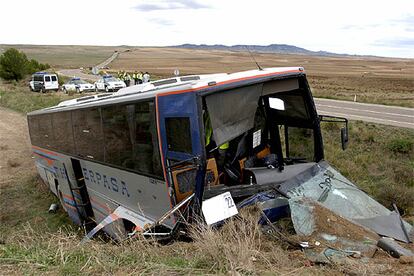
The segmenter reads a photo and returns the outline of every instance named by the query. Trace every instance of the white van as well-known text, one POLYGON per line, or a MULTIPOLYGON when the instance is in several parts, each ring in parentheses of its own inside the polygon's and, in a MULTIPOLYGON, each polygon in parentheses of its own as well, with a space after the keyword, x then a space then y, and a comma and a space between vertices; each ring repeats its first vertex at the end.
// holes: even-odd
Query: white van
POLYGON ((44 93, 49 90, 51 90, 58 91, 59 87, 58 78, 56 74, 43 72, 37 72, 32 75, 32 79, 29 83, 29 84, 31 91, 40 92, 44 93))

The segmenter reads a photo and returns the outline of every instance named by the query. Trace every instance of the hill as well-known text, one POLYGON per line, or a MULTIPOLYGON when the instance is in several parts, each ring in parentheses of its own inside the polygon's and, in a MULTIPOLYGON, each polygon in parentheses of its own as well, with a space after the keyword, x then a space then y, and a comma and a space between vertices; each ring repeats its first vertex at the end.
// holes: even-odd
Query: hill
POLYGON ((266 46, 262 45, 238 45, 228 46, 220 44, 211 45, 201 44, 183 44, 181 45, 171 46, 177 48, 192 49, 215 50, 243 51, 247 51, 245 50, 248 49, 253 52, 266 53, 289 54, 313 55, 322 56, 350 56, 346 54, 340 54, 324 51, 313 51, 303 48, 292 45, 284 44, 271 44, 266 46))

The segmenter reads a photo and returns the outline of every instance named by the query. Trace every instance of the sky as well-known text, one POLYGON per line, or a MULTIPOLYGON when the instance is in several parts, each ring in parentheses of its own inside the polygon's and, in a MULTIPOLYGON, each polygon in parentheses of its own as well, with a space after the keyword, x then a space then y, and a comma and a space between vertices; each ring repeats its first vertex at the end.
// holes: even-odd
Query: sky
POLYGON ((238 1, 233 0, 74 0, 0 0, 0 44, 82 45, 170 46, 187 43, 202 44, 222 44, 226 45, 245 44, 253 45, 288 44, 316 51, 320 50, 338 53, 395 57, 414 58, 414 0, 375 1, 371 0, 297 0, 293 1, 267 0, 238 1))

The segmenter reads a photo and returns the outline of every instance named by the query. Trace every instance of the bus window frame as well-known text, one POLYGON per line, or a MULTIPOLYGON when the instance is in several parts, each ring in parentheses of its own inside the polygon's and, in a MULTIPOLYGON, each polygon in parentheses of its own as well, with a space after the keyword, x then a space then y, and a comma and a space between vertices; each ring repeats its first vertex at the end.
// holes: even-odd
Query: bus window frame
MULTIPOLYGON (((98 108, 100 115, 100 127, 103 131, 102 112, 102 108, 111 106, 116 105, 123 105, 134 104, 142 102, 152 102, 154 110, 153 113, 154 124, 157 143, 156 147, 158 150, 160 166, 162 167, 162 156, 160 150, 160 140, 158 135, 159 131, 159 127, 157 123, 157 111, 156 100, 154 96, 149 98, 135 100, 125 101, 107 104, 90 106, 81 108, 73 108, 50 112, 42 113, 40 114, 30 115, 27 117, 33 117, 36 121, 35 117, 40 116, 49 115, 52 121, 52 114, 60 112, 70 112, 71 116, 71 120, 73 141, 75 145, 75 153, 70 153, 62 151, 59 149, 52 148, 50 147, 46 147, 41 143, 38 145, 32 143, 32 145, 37 147, 46 149, 51 151, 69 156, 71 158, 92 162, 113 168, 119 169, 125 171, 139 175, 163 181, 166 181, 163 171, 158 175, 146 173, 120 166, 115 165, 107 162, 94 159, 87 158, 86 156, 81 156, 77 154, 77 150, 75 140, 73 126, 73 112, 80 110, 91 109, 98 108)), ((29 124, 29 132, 31 143, 32 141, 32 135, 36 135, 30 130, 31 128, 29 124)), ((103 138, 103 143, 102 147, 105 154, 105 141, 103 138)))

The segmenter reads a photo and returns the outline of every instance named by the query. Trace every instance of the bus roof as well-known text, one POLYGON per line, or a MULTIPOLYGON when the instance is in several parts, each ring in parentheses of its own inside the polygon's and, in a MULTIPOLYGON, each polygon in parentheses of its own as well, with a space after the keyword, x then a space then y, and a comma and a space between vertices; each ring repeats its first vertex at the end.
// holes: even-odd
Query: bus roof
POLYGON ((118 92, 93 95, 70 100, 64 101, 55 106, 31 112, 27 115, 33 115, 67 110, 71 110, 104 105, 115 103, 126 102, 137 100, 154 98, 156 96, 160 96, 172 94, 178 94, 188 92, 209 91, 207 90, 216 91, 236 87, 279 78, 293 77, 306 74, 302 67, 279 67, 277 68, 265 68, 262 70, 252 70, 233 73, 227 73, 198 75, 182 76, 160 80, 150 82, 120 89, 118 92))

